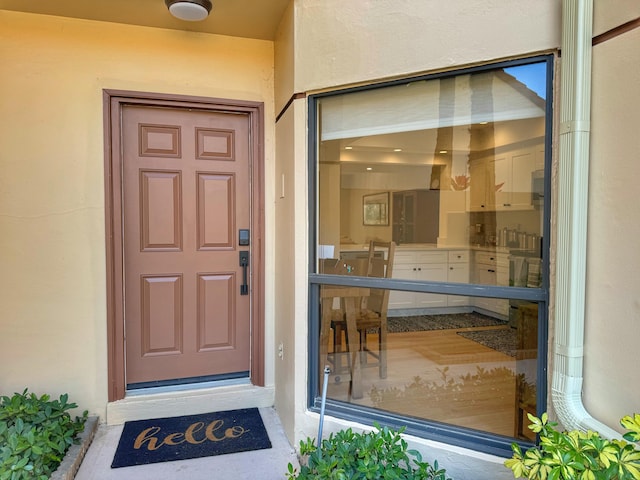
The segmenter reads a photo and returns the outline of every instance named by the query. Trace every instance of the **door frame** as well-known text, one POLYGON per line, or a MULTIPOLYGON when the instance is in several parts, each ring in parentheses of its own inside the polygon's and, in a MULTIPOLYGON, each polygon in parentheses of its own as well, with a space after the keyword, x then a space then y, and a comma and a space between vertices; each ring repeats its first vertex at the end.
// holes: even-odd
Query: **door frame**
POLYGON ((144 92, 103 89, 105 192, 106 287, 107 338, 108 358, 108 400, 111 402, 125 398, 125 346, 123 241, 122 168, 121 122, 123 105, 165 106, 209 110, 228 113, 242 113, 249 115, 249 152, 251 160, 250 175, 252 246, 252 269, 250 277, 251 305, 251 318, 250 379, 253 385, 264 386, 265 345, 264 302, 264 103, 257 102, 144 92))

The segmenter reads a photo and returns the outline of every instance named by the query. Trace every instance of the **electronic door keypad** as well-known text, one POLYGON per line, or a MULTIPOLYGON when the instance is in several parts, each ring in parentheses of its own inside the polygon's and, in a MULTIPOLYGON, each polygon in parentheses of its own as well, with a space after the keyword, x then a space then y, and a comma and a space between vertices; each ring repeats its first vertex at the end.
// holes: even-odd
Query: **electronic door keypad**
POLYGON ((249 229, 239 229, 239 240, 238 242, 240 246, 249 246, 250 244, 250 233, 249 229))

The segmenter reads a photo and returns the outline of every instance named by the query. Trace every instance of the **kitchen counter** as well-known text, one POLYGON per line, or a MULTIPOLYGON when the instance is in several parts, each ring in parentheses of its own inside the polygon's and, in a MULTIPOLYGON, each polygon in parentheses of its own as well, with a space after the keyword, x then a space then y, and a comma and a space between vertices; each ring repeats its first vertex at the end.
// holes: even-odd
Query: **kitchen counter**
MULTIPOLYGON (((486 251, 498 253, 510 254, 515 253, 521 255, 525 252, 534 253, 534 252, 521 249, 512 249, 508 247, 487 246, 475 245, 439 245, 432 243, 406 243, 398 245, 397 244, 396 251, 411 250, 436 250, 443 251, 458 250, 481 251, 486 251)), ((341 252, 359 252, 368 251, 368 244, 343 244, 339 246, 341 252)))

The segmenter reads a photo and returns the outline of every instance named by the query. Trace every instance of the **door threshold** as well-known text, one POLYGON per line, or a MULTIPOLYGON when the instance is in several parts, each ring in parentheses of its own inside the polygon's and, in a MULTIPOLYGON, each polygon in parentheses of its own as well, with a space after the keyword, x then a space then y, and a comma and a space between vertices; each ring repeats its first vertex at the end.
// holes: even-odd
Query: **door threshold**
POLYGON ((250 384, 250 377, 242 377, 240 378, 235 378, 216 380, 211 381, 197 382, 157 386, 152 386, 141 388, 127 389, 126 392, 125 397, 130 397, 163 393, 180 392, 190 390, 202 390, 212 388, 228 386, 246 385, 250 384))
POLYGON ((256 407, 270 407, 274 405, 275 397, 275 390, 273 385, 262 387, 256 386, 250 383, 249 379, 237 379, 212 382, 208 385, 201 383, 190 385, 169 386, 130 392, 123 399, 107 403, 106 416, 106 424, 111 425, 117 425, 129 421, 154 418, 159 418, 256 407))

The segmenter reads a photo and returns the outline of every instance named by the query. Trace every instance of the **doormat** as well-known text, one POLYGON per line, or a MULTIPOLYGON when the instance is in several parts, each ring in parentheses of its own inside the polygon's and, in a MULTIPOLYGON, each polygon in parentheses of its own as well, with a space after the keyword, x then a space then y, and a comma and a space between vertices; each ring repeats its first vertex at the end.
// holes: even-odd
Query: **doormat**
POLYGON ((126 422, 111 467, 114 468, 188 459, 271 448, 271 443, 257 408, 251 408, 211 413, 126 422))
POLYGON ((515 358, 517 349, 516 330, 512 328, 505 328, 503 329, 496 329, 475 331, 457 332, 457 334, 482 345, 515 358))
POLYGON ((456 329, 480 327, 501 326, 506 325, 507 322, 485 315, 475 312, 468 313, 429 315, 408 316, 400 317, 388 317, 388 332, 392 333, 435 330, 456 329))

